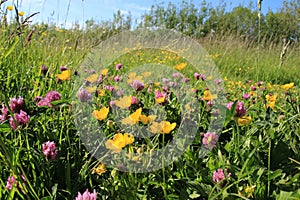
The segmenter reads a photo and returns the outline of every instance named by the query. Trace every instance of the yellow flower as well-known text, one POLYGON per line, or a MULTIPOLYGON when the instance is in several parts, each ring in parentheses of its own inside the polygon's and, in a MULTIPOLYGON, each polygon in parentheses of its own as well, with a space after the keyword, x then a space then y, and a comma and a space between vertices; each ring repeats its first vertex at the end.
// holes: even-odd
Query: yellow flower
POLYGON ((117 133, 119 134, 114 135, 113 139, 107 140, 105 144, 106 148, 115 152, 120 153, 122 149, 123 148, 127 145, 132 144, 134 142, 134 138, 133 136, 128 134, 129 133, 124 133, 124 135, 121 133, 117 133))
POLYGON ((144 72, 142 75, 145 77, 151 76, 151 72, 144 72))
POLYGON ((87 81, 91 83, 93 83, 97 81, 99 76, 98 74, 93 74, 91 75, 85 79, 87 81))
POLYGON ((125 96, 123 97, 119 100, 115 100, 114 102, 116 106, 122 108, 122 109, 129 108, 131 105, 132 100, 132 96, 125 96))
POLYGON ((24 16, 24 12, 22 11, 21 11, 17 14, 19 14, 19 16, 23 17, 24 16))
POLYGON ((204 93, 203 99, 209 101, 218 97, 217 96, 216 94, 212 95, 209 90, 205 90, 204 93))
POLYGON ((131 125, 136 124, 139 120, 141 115, 142 109, 143 108, 140 108, 138 109, 128 117, 123 119, 121 122, 123 123, 121 124, 126 124, 131 125))
POLYGON ((127 83, 130 84, 135 80, 137 80, 141 82, 144 82, 142 78, 144 77, 140 76, 137 76, 135 72, 132 72, 128 74, 128 78, 127 83))
POLYGON ((276 94, 274 95, 266 95, 266 99, 267 101, 266 105, 267 109, 269 107, 273 109, 274 109, 276 101, 278 95, 276 94))
POLYGON ((245 188, 246 197, 251 198, 253 198, 253 194, 255 190, 256 186, 254 185, 255 186, 250 186, 246 185, 248 186, 245 188))
POLYGON ((106 119, 108 115, 109 111, 109 107, 105 108, 107 107, 105 107, 101 108, 98 112, 98 110, 94 110, 92 114, 95 118, 101 121, 102 120, 106 119))
POLYGON ((97 173, 95 174, 101 175, 105 173, 107 171, 106 166, 104 163, 100 163, 97 167, 93 168, 92 173, 92 174, 97 173))
POLYGON ((240 126, 244 126, 248 125, 251 121, 252 120, 251 116, 245 117, 247 116, 243 116, 243 117, 238 118, 238 125, 240 126))
POLYGON ((65 80, 69 80, 71 75, 71 70, 64 70, 66 71, 62 71, 61 74, 57 74, 56 77, 61 80, 64 81, 65 80))
POLYGON ((9 5, 11 6, 7 6, 7 10, 8 10, 12 11, 13 10, 13 6, 9 5))
POLYGON ((266 95, 266 100, 269 101, 276 101, 278 95, 276 94, 274 95, 266 95))
POLYGON ((94 87, 91 86, 89 86, 85 88, 89 93, 93 93, 97 91, 96 90, 97 86, 92 86, 94 87))
POLYGON ((181 63, 179 64, 178 64, 175 66, 173 67, 177 70, 181 70, 185 68, 187 64, 185 63, 181 63))
POLYGON ((150 127, 150 131, 153 133, 160 133, 162 129, 162 124, 157 122, 153 122, 150 127))
POLYGON ((275 105, 276 102, 274 101, 269 101, 271 102, 267 102, 266 105, 267 109, 269 107, 273 109, 274 109, 275 105))
POLYGON ((165 101, 165 97, 159 97, 161 98, 156 98, 156 103, 158 104, 166 102, 165 101))
POLYGON ((144 115, 140 115, 140 119, 144 125, 148 124, 155 120, 156 116, 157 115, 150 115, 148 116, 144 115))
POLYGON ((153 133, 163 133, 168 134, 176 127, 176 123, 175 122, 171 124, 171 123, 167 121, 163 121, 159 123, 157 122, 153 122, 150 127, 150 131, 153 133))
POLYGON ((163 123, 162 132, 168 134, 169 133, 176 127, 176 123, 175 122, 171 124, 171 123, 167 121, 163 121, 163 123))
POLYGON ((98 92, 99 97, 100 96, 104 96, 105 94, 105 89, 100 89, 98 92))
POLYGON ((105 76, 107 75, 108 71, 108 69, 106 68, 102 70, 101 71, 100 73, 105 76))
POLYGON ((294 87, 294 83, 292 82, 288 84, 286 84, 281 86, 282 89, 287 90, 288 90, 294 87))

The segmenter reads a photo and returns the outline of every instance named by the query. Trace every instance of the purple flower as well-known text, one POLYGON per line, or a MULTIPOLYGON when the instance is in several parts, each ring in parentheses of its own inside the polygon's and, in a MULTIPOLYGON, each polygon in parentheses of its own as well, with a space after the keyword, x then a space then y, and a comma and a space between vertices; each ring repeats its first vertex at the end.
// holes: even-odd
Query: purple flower
POLYGON ((130 85, 137 91, 139 91, 144 89, 144 84, 138 80, 134 80, 132 84, 130 85))
POLYGON ((218 85, 221 84, 222 80, 223 79, 218 79, 214 82, 218 85))
POLYGON ((109 104, 110 106, 114 106, 115 105, 114 101, 110 101, 109 104))
POLYGON ((176 83, 174 82, 168 82, 168 86, 171 87, 175 87, 176 85, 176 83))
POLYGON ((12 189, 13 185, 17 184, 17 182, 14 176, 12 176, 8 177, 8 179, 6 185, 7 190, 11 191, 10 190, 12 189))
POLYGON ((90 69, 86 69, 83 71, 88 73, 89 74, 93 74, 97 72, 93 69, 89 70, 90 69))
POLYGON ((61 98, 61 94, 55 91, 51 91, 47 93, 45 97, 45 99, 46 99, 50 102, 58 100, 62 99, 61 98))
POLYGON ((19 125, 20 124, 25 125, 29 123, 30 121, 30 116, 25 112, 21 110, 20 113, 21 114, 15 114, 18 115, 19 120, 18 118, 19 125))
POLYGON ((168 88, 167 86, 162 86, 163 91, 166 92, 167 92, 168 88))
POLYGON ((264 83, 261 81, 260 81, 256 84, 259 86, 260 86, 264 83))
POLYGON ((94 193, 90 193, 88 190, 87 188, 86 190, 82 195, 79 191, 77 197, 76 196, 75 200, 96 200, 97 196, 97 193, 95 189, 93 192, 94 193))
POLYGON ((210 100, 211 101, 207 101, 206 105, 209 106, 210 106, 214 105, 214 101, 210 100))
POLYGON ((53 142, 48 141, 42 144, 42 149, 43 153, 46 157, 48 159, 55 159, 57 156, 58 152, 56 148, 56 144, 52 141, 53 142))
POLYGON ((11 98, 10 101, 9 106, 12 112, 16 113, 17 112, 23 107, 24 102, 23 98, 19 96, 18 99, 14 98, 11 98))
POLYGON ((118 75, 114 77, 114 81, 116 82, 120 82, 118 81, 122 80, 122 77, 118 75))
POLYGON ((137 98, 134 96, 132 96, 132 99, 131 104, 137 104, 137 98))
POLYGON ((67 70, 67 67, 65 66, 60 66, 60 70, 61 72, 67 70))
POLYGON ((52 107, 51 102, 53 101, 60 100, 61 98, 61 94, 55 91, 51 91, 47 93, 45 97, 46 98, 41 99, 38 103, 38 107, 45 106, 52 107))
POLYGON ((3 102, 2 105, 1 113, 2 113, 0 116, 0 121, 3 122, 7 119, 8 113, 8 109, 4 104, 3 102))
POLYGON ((155 93, 155 98, 159 98, 166 97, 166 93, 165 92, 161 92, 156 90, 155 93))
POLYGON ((174 72, 176 73, 173 73, 173 77, 176 78, 182 78, 184 76, 178 72, 174 72))
POLYGON ((81 88, 78 93, 78 98, 79 98, 81 102, 87 102, 91 100, 92 99, 92 95, 86 90, 82 88, 81 88))
POLYGON ((218 170, 213 172, 213 177, 212 178, 213 182, 217 183, 225 179, 226 178, 224 173, 223 170, 224 169, 218 169, 218 170))
POLYGON ((184 78, 183 82, 186 83, 190 82, 190 78, 184 78))
POLYGON ((48 72, 48 68, 44 65, 42 65, 41 71, 44 76, 46 76, 47 72, 48 72))
POLYGON ((103 88, 110 91, 111 92, 113 92, 115 88, 113 87, 115 86, 106 85, 104 86, 103 87, 103 88))
POLYGON ((215 110, 212 114, 214 115, 212 116, 216 116, 215 117, 219 115, 220 113, 220 111, 219 110, 215 110))
POLYGON ((169 81, 170 80, 166 78, 162 78, 162 82, 164 83, 168 83, 169 81))
POLYGON ((98 78, 97 83, 101 83, 103 80, 103 75, 101 73, 98 78))
POLYGON ((203 138, 202 141, 203 145, 204 143, 204 147, 210 150, 211 150, 215 147, 217 142, 219 138, 219 137, 215 132, 209 133, 211 132, 206 132, 208 133, 205 133, 203 138))
POLYGON ((197 81, 198 80, 200 79, 200 75, 202 75, 198 73, 194 73, 194 77, 197 81))
POLYGON ((48 100, 43 98, 43 99, 40 100, 37 105, 38 105, 38 107, 46 106, 51 107, 52 106, 48 100))
POLYGON ((116 70, 120 70, 122 68, 122 64, 120 63, 119 63, 115 66, 116 68, 116 70))
POLYGON ((226 106, 230 111, 232 107, 232 106, 234 103, 235 102, 229 102, 226 106))
POLYGON ((235 116, 237 117, 241 117, 246 115, 246 108, 244 107, 244 103, 242 102, 238 102, 236 108, 236 112, 235 116))
POLYGON ((263 92, 265 89, 265 87, 263 86, 260 88, 263 92))
POLYGON ((204 74, 201 74, 200 77, 202 80, 203 82, 206 78, 206 76, 204 74))
POLYGON ((256 87, 253 85, 250 86, 251 91, 256 91, 256 87))
POLYGON ((244 93, 243 96, 244 99, 248 99, 252 96, 250 94, 246 93, 244 93))
POLYGON ((13 119, 13 117, 11 115, 10 120, 9 122, 12 129, 15 130, 21 125, 25 125, 29 123, 30 121, 30 116, 25 112, 21 110, 20 113, 21 114, 15 114, 13 119))

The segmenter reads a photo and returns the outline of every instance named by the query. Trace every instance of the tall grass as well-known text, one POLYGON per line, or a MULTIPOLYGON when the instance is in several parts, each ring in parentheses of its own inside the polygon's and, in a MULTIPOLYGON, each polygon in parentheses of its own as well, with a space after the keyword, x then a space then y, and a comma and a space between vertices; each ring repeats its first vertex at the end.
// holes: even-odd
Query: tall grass
MULTIPOLYGON (((299 198, 299 162, 300 158, 299 145, 300 140, 299 119, 299 92, 300 76, 299 44, 292 44, 287 50, 285 61, 280 69, 278 68, 282 46, 273 44, 272 40, 264 42, 258 49, 257 44, 232 36, 217 37, 213 39, 205 38, 199 41, 210 54, 222 75, 228 101, 244 101, 247 109, 247 115, 253 117, 249 126, 240 126, 234 115, 235 107, 227 111, 226 122, 216 147, 204 157, 200 159, 203 135, 199 132, 206 132, 211 114, 206 101, 201 101, 200 111, 201 123, 195 140, 182 157, 169 166, 157 171, 142 174, 126 173, 109 167, 105 173, 99 175, 92 172, 98 161, 87 151, 80 138, 74 125, 74 115, 71 111, 73 104, 72 100, 73 85, 77 75, 82 76, 81 64, 90 50, 101 42, 120 31, 104 27, 89 30, 71 29, 58 29, 44 24, 23 26, 18 33, 13 35, 25 18, 20 18, 10 25, 1 20, 0 39, 0 102, 9 107, 10 98, 21 96, 25 101, 24 109, 31 117, 30 124, 17 130, 10 129, 9 121, 0 122, 0 199, 74 199, 78 192, 83 192, 87 189, 97 189, 99 199, 229 199, 240 198, 247 199, 299 198), (43 96, 52 89, 62 93, 62 99, 50 108, 38 107, 34 99, 38 96, 43 96), (42 144, 47 141, 55 141, 58 149, 58 160, 47 160, 42 152, 42 144), (212 182, 213 172, 219 169, 225 169, 233 175, 220 183, 212 182), (71 79, 67 81, 58 81, 55 75, 60 73, 60 65, 72 70, 71 79), (274 110, 266 107, 268 94, 279 94, 274 110), (16 176, 19 185, 10 190, 6 189, 7 180, 12 174, 16 176), (242 98, 243 93, 251 93, 252 85, 258 89, 248 101, 242 98), (280 85, 294 81, 295 87, 285 91, 280 85), (41 71, 42 64, 49 68, 45 76, 41 71), (259 86, 258 81, 264 81, 263 85, 259 86), (25 175, 26 181, 22 180, 21 175, 25 175), (34 30, 29 41, 28 36, 34 30), (257 54, 260 58, 257 63, 257 54)), ((131 56, 124 55, 124 66, 139 66, 138 60, 131 63, 131 56)), ((115 135, 117 128, 107 126, 108 120, 102 123, 108 135, 115 135)), ((100 103, 107 105, 111 94, 106 92, 100 103)), ((201 100, 205 89, 199 86, 197 96, 201 100)), ((177 104, 173 102, 166 108, 172 110, 177 104)), ((110 75, 115 75, 114 66, 109 69, 110 75)), ((192 84, 196 82, 191 75, 192 84)), ((174 120, 177 116, 168 116, 174 120)), ((140 55, 147 57, 147 52, 140 55)), ((107 79, 107 84, 113 84, 107 79)), ((109 119, 113 119, 110 112, 109 119)))

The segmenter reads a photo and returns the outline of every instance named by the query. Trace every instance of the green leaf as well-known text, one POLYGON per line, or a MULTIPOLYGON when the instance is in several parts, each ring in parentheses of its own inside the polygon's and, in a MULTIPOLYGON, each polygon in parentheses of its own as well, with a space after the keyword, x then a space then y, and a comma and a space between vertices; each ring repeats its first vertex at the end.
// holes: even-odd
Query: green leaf
POLYGON ((192 193, 194 194, 190 194, 189 196, 191 199, 195 199, 201 196, 202 195, 200 195, 196 193, 192 193))
POLYGON ((300 188, 298 191, 294 192, 292 192, 280 191, 280 194, 278 195, 276 195, 276 199, 279 200, 299 200, 300 198, 300 188))
POLYGON ((6 123, 2 123, 4 124, 0 124, 0 132, 6 132, 10 131, 10 125, 6 123))

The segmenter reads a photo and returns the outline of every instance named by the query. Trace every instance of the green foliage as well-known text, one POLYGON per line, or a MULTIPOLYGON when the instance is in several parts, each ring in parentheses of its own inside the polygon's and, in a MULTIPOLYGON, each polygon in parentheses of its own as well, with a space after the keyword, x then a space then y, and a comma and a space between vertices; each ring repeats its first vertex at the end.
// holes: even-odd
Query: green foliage
MULTIPOLYGON (((203 157, 202 137, 199 132, 206 132, 211 114, 205 101, 200 104, 199 113, 200 121, 198 133, 193 143, 186 151, 182 157, 169 166, 154 172, 141 174, 125 173, 109 167, 106 172, 100 175, 92 172, 98 162, 87 150, 80 139, 74 124, 74 116, 72 112, 71 91, 78 68, 88 52, 102 41, 124 30, 132 29, 131 17, 124 19, 120 12, 115 13, 113 21, 97 24, 92 20, 86 22, 87 28, 83 31, 77 27, 70 29, 60 29, 50 24, 28 24, 21 26, 25 19, 17 18, 9 24, 3 19, 0 23, 0 104, 8 105, 11 98, 20 96, 24 98, 26 112, 31 116, 29 125, 16 130, 11 130, 8 120, 0 123, 0 199, 74 199, 78 192, 97 190, 99 199, 234 199, 238 198, 249 199, 299 199, 300 193, 300 133, 300 103, 299 44, 295 43, 290 47, 283 68, 278 68, 281 45, 281 39, 288 37, 299 39, 299 25, 294 21, 299 19, 299 0, 284 5, 282 10, 276 13, 270 12, 261 18, 261 28, 258 27, 257 12, 241 6, 225 12, 224 5, 212 9, 204 0, 200 6, 184 1, 179 6, 169 3, 166 8, 163 4, 154 6, 144 17, 140 27, 162 27, 176 30, 199 39, 220 70, 227 91, 226 99, 236 102, 226 114, 225 126, 219 136, 219 142, 213 150, 203 157), (62 95, 62 100, 52 102, 52 107, 38 107, 33 98, 44 95, 51 90, 59 91, 62 95), (240 126, 234 114, 238 100, 246 102, 247 114, 253 118, 248 126, 240 126), (42 154, 42 144, 47 141, 55 141, 58 149, 58 160, 49 160, 42 154), (212 181, 213 172, 220 168, 227 169, 226 176, 231 172, 231 177, 222 182, 216 183, 212 181), (56 78, 60 66, 66 66, 72 71, 70 80, 58 82, 56 78), (279 94, 274 109, 266 108, 266 94, 279 94), (6 180, 14 174, 19 184, 10 191, 6 189, 6 180), (251 93, 251 84, 258 89, 248 101, 242 98, 243 92, 251 93), (280 85, 294 81, 295 87, 285 91, 280 85), (45 76, 41 71, 42 65, 48 66, 48 71, 45 76), (258 81, 265 81, 261 86, 256 85, 258 81), (256 40, 260 33, 261 43, 256 40)), ((143 57, 149 58, 148 52, 137 51, 114 60, 129 67, 137 66, 147 62, 143 57)), ((176 98, 172 98, 171 104, 165 107, 169 110, 168 118, 177 121, 179 117, 176 98)), ((153 59, 162 59, 165 64, 172 65, 182 60, 175 60, 174 55, 169 59, 158 53, 153 59)), ((115 126, 110 127, 106 126, 108 120, 104 123, 105 131, 112 136, 117 130, 115 126)), ((203 84, 196 84, 199 90, 197 98, 201 99, 204 91, 203 84)), ((111 96, 106 92, 100 103, 107 103, 111 96)), ((146 94, 146 104, 154 100, 153 96, 146 94)), ((113 66, 108 66, 110 75, 116 76, 113 66)), ((191 83, 195 82, 190 72, 191 83)))

